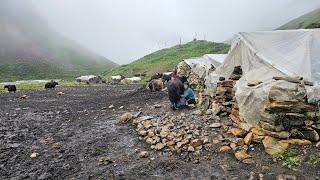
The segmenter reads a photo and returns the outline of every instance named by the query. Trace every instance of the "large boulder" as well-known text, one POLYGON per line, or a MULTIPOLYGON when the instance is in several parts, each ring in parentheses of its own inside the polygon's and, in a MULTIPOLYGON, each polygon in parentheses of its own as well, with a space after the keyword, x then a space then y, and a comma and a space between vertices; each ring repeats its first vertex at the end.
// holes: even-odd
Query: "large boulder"
POLYGON ((266 136, 263 140, 263 142, 262 140, 266 153, 270 154, 268 155, 273 155, 277 153, 284 153, 288 147, 289 144, 284 142, 279 142, 279 140, 275 138, 268 136, 266 136))

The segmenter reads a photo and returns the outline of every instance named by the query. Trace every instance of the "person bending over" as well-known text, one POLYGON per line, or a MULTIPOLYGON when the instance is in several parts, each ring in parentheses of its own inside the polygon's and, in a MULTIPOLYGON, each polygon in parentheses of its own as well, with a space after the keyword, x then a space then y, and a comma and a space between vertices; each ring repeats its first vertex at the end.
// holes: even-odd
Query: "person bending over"
POLYGON ((189 83, 187 82, 185 82, 184 85, 184 89, 185 89, 183 94, 181 96, 185 98, 187 102, 187 104, 196 104, 195 96, 194 92, 190 87, 189 83))

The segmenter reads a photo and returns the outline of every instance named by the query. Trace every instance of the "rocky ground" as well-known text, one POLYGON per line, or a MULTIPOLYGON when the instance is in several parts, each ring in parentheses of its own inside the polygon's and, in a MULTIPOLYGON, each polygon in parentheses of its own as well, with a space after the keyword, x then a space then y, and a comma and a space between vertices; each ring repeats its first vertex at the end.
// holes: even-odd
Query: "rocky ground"
MULTIPOLYGON (((253 161, 248 164, 244 164, 236 159, 232 150, 225 153, 218 152, 221 147, 230 143, 230 138, 226 131, 231 124, 229 119, 213 117, 209 114, 201 114, 195 109, 188 109, 177 111, 170 111, 169 102, 165 92, 151 93, 136 84, 131 86, 103 86, 81 87, 59 87, 55 90, 37 91, 23 91, 13 94, 0 94, 0 179, 320 179, 320 164, 317 160, 320 150, 314 145, 294 147, 299 164, 290 169, 283 166, 283 160, 276 161, 270 156, 265 153, 262 145, 255 144, 248 146, 248 152, 253 161), (134 115, 139 112, 143 113, 138 117, 151 116, 154 122, 160 125, 164 121, 173 124, 169 132, 184 133, 191 135, 189 143, 177 151, 169 148, 162 148, 156 152, 156 147, 146 143, 146 134, 139 135, 139 129, 131 121, 124 124, 119 124, 119 117, 127 111, 134 115), (208 143, 192 147, 191 140, 199 139, 208 143), (19 99, 23 95, 27 95, 25 99, 19 99)), ((154 144, 159 144, 160 140, 154 144)))

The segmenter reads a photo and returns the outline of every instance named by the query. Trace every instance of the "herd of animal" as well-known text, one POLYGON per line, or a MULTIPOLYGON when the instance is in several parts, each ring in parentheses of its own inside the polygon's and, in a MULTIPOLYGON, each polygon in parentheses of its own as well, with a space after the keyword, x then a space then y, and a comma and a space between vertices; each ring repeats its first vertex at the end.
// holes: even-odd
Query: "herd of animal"
MULTIPOLYGON (((167 88, 170 102, 173 104, 177 103, 180 100, 182 92, 184 91, 184 87, 183 83, 187 81, 186 77, 172 77, 171 74, 167 73, 162 74, 160 73, 155 73, 148 82, 147 86, 150 90, 152 92, 156 91, 160 91, 166 88, 167 88)), ((59 83, 53 80, 49 82, 45 83, 44 88, 47 89, 54 89, 59 83)), ((5 85, 3 89, 7 89, 9 93, 18 91, 16 85, 5 85)), ((113 76, 113 78, 119 80, 118 82, 122 81, 120 80, 129 79, 122 76, 113 76)), ((140 79, 136 78, 128 78, 132 81, 141 81, 141 77, 140 79)))
MULTIPOLYGON (((49 82, 45 83, 45 89, 54 89, 58 84, 59 86, 59 83, 53 80, 52 80, 49 82)), ((6 85, 5 84, 4 89, 7 89, 9 93, 13 93, 11 92, 15 93, 17 90, 17 89, 16 85, 6 85)))

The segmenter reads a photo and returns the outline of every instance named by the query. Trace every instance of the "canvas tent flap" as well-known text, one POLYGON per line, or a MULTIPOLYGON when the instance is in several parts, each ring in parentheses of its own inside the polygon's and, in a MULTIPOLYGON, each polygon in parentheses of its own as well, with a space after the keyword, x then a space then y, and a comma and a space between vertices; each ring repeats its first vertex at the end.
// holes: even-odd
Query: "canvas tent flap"
MULTIPOLYGON (((267 99, 268 93, 270 89, 273 85, 277 85, 289 88, 295 84, 271 79, 275 76, 301 76, 305 79, 319 84, 320 80, 320 30, 291 30, 289 31, 255 32, 251 33, 240 33, 235 37, 228 55, 222 65, 218 67, 215 71, 209 74, 205 84, 207 88, 215 89, 219 77, 229 78, 235 66, 241 66, 243 74, 242 78, 236 83, 236 98, 240 111, 240 118, 249 123, 255 125, 260 119, 260 114, 267 99), (262 81, 263 83, 255 87, 247 87, 248 82, 254 80, 262 81)), ((320 96, 316 87, 306 88, 308 95, 316 97, 320 96)))

